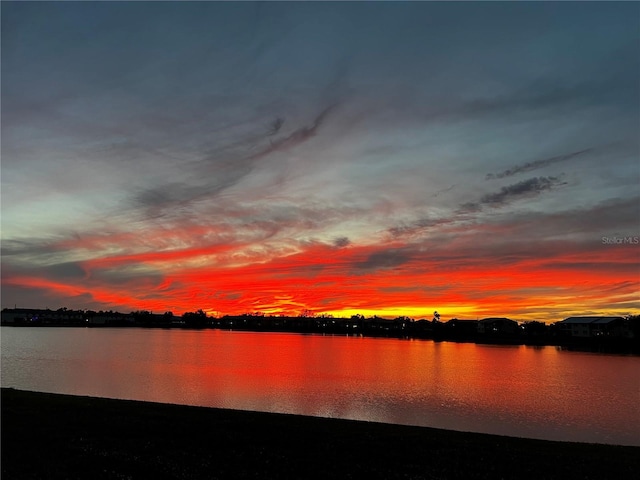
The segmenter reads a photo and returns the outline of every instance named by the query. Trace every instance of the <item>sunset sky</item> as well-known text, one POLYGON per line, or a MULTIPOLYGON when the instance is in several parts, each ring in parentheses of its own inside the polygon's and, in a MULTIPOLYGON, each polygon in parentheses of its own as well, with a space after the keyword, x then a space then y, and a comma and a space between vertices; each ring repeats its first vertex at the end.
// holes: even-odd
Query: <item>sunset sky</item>
POLYGON ((254 312, 297 315, 304 310, 341 316, 355 314, 428 318, 438 309, 443 319, 497 316, 551 322, 574 314, 640 314, 640 3, 620 3, 401 3, 19 2, 2 2, 2 142, 1 173, 2 307, 114 309, 125 312, 141 309, 179 314, 201 308, 214 315, 254 312))

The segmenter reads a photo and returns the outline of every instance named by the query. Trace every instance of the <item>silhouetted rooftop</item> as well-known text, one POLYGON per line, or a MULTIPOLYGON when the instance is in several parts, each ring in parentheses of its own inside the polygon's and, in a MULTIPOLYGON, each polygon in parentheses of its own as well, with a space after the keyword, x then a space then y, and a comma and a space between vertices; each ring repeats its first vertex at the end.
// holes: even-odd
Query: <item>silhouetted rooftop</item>
POLYGON ((607 317, 595 316, 581 316, 577 317, 569 317, 557 323, 570 324, 577 324, 594 323, 601 324, 623 319, 622 317, 616 316, 607 317))

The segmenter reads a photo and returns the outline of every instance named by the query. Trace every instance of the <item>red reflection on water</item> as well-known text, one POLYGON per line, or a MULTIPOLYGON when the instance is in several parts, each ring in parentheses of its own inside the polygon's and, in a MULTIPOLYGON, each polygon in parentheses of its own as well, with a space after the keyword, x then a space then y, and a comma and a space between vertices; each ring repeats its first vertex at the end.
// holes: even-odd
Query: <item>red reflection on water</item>
POLYGON ((550 347, 498 346, 407 340, 249 332, 112 329, 2 329, 2 385, 33 390, 220 407, 359 419, 550 439, 640 445, 640 381, 640 358, 567 352, 550 347))

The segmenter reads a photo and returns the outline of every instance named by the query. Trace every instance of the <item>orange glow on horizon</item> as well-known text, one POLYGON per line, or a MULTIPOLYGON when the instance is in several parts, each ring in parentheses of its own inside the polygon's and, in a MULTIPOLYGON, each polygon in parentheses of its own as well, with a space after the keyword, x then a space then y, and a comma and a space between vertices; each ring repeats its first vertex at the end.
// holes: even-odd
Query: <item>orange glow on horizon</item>
MULTIPOLYGON (((177 314, 200 309, 214 316, 260 312, 267 315, 298 316, 302 311, 348 318, 356 314, 394 318, 401 316, 430 319, 436 309, 444 319, 504 316, 520 321, 538 320, 550 323, 572 315, 597 314, 625 314, 638 312, 639 283, 631 274, 621 276, 620 269, 634 260, 631 249, 610 249, 604 254, 595 250, 588 257, 594 268, 584 269, 578 261, 585 256, 566 255, 553 259, 525 259, 498 266, 482 259, 457 263, 450 260, 409 260, 405 266, 374 268, 366 262, 376 251, 375 245, 338 248, 322 244, 313 244, 295 253, 254 264, 158 269, 158 262, 171 258, 188 260, 212 249, 188 249, 176 252, 121 255, 82 262, 86 276, 76 280, 55 280, 27 275, 3 277, 4 284, 40 289, 71 299, 87 296, 104 305, 105 309, 171 311, 177 314), (125 276, 119 283, 109 284, 109 275, 117 275, 122 267, 125 276)), ((216 251, 234 252, 231 247, 216 247, 216 251)))

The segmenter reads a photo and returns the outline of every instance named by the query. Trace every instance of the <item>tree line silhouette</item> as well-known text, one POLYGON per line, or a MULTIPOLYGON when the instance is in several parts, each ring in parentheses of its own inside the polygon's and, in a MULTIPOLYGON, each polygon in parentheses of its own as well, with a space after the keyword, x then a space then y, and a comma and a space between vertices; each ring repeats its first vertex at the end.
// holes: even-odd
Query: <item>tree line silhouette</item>
POLYGON ((304 310, 298 316, 266 315, 262 312, 246 313, 238 315, 209 316, 201 309, 178 316, 169 311, 160 314, 145 310, 122 313, 114 311, 72 310, 63 307, 57 310, 25 309, 2 309, 2 325, 22 326, 83 327, 121 327, 243 330, 261 332, 279 332, 352 335, 359 336, 428 339, 439 341, 449 341, 538 345, 556 345, 588 349, 596 351, 627 351, 631 353, 640 353, 640 316, 617 317, 619 328, 615 331, 602 330, 594 337, 576 338, 560 327, 558 322, 550 324, 539 321, 527 321, 519 323, 505 317, 492 317, 479 320, 451 319, 443 322, 437 310, 432 319, 416 320, 407 316, 399 316, 393 319, 357 314, 347 317, 334 317, 329 314, 315 315, 311 310, 304 310))

